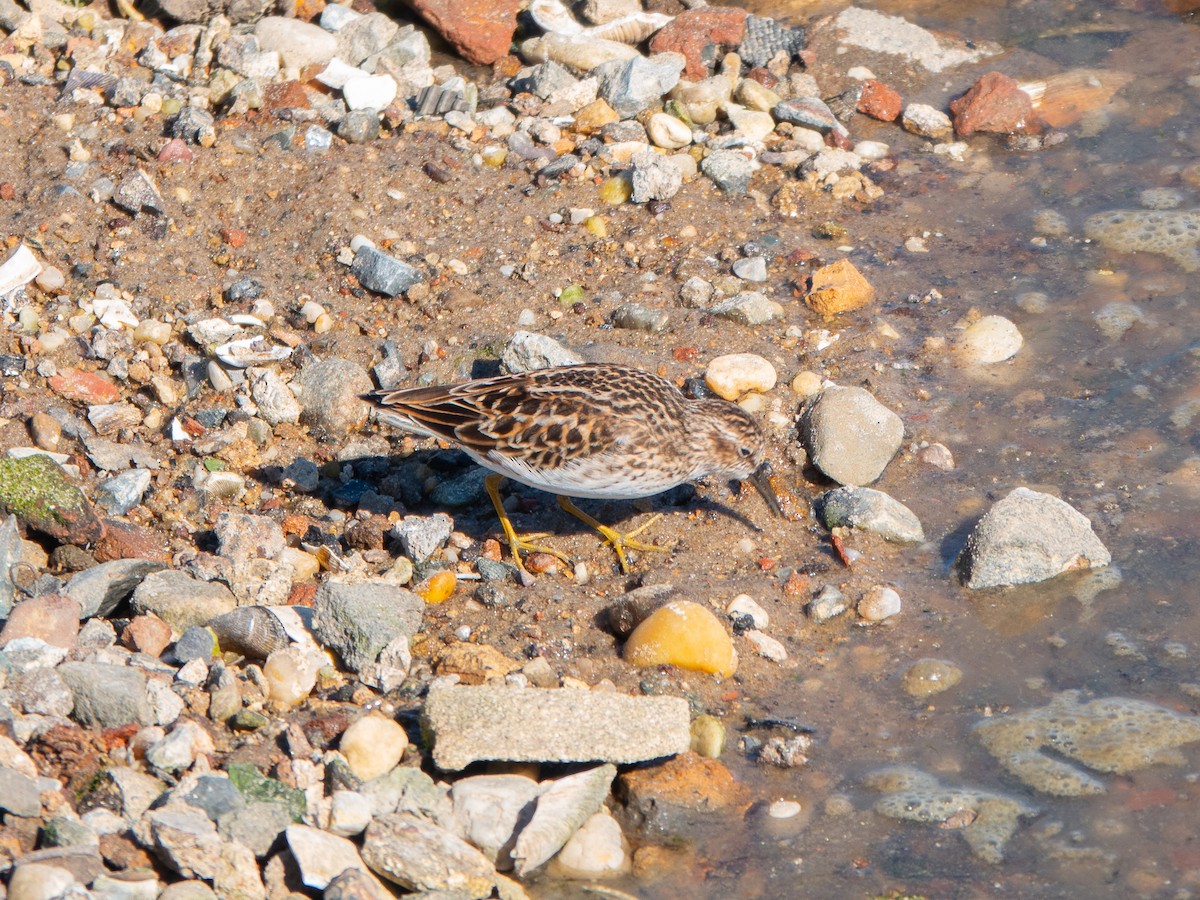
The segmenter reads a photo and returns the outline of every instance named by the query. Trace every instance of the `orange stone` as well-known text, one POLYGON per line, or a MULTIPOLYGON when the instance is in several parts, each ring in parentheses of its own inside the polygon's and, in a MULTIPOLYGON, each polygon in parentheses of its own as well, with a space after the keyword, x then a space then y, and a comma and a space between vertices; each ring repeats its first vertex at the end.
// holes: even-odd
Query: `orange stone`
POLYGON ((806 304, 815 311, 828 318, 840 313, 868 306, 874 300, 875 290, 849 260, 843 259, 814 271, 810 290, 805 297, 806 304))
POLYGON ((437 675, 458 674, 463 684, 472 685, 484 684, 491 679, 501 679, 507 674, 520 668, 522 663, 507 657, 497 649, 489 645, 460 643, 449 646, 437 662, 436 671, 437 675))
POLYGON ((653 810, 654 817, 664 817, 667 822, 696 813, 718 813, 740 818, 752 802, 750 791, 735 780, 730 770, 718 760, 706 758, 690 751, 673 758, 659 766, 632 770, 619 775, 617 788, 629 810, 653 810))
POLYGON ((115 382, 107 376, 96 372, 87 372, 76 369, 65 369, 49 379, 50 388, 65 398, 89 404, 106 404, 113 403, 120 399, 120 391, 115 382))

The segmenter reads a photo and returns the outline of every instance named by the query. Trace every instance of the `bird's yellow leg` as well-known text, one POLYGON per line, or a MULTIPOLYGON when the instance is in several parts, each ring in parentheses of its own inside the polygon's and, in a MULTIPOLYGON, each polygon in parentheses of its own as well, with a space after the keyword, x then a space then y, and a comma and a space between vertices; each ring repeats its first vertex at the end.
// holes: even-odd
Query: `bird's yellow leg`
POLYGON ((615 550, 623 573, 628 574, 630 569, 625 553, 626 549, 644 552, 652 551, 667 552, 669 548, 633 540, 632 539, 661 518, 661 514, 657 514, 637 528, 627 533, 622 533, 601 523, 580 509, 568 497, 558 496, 558 503, 562 509, 585 523, 598 532, 615 550))
POLYGON ((485 488, 492 502, 509 545, 515 564, 523 571, 525 570, 521 554, 535 552, 547 553, 557 558, 565 564, 572 565, 571 559, 565 554, 552 548, 531 543, 542 538, 547 534, 527 535, 523 537, 517 534, 503 505, 500 497, 499 486, 503 479, 501 475, 491 474, 485 478, 485 488))

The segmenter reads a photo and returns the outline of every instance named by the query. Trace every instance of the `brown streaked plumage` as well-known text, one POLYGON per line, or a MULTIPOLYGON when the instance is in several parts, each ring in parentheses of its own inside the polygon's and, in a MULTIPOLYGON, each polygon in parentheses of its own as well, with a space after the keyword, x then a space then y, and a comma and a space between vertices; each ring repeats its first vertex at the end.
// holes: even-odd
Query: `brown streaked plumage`
MULTIPOLYGON (((650 496, 704 476, 751 480, 775 512, 779 509, 762 469, 766 443, 756 423, 744 410, 723 400, 690 400, 667 380, 641 370, 608 364, 586 364, 542 369, 449 385, 372 392, 363 396, 384 411, 383 419, 413 432, 434 436, 455 444, 479 464, 504 477, 558 495, 564 508, 598 528, 616 549, 624 569, 627 565, 621 548, 660 549, 634 543, 580 513, 565 497, 631 499, 650 496)), ((498 509, 511 544, 515 536, 502 511, 498 509)), ((489 488, 495 502, 494 483, 489 488)))

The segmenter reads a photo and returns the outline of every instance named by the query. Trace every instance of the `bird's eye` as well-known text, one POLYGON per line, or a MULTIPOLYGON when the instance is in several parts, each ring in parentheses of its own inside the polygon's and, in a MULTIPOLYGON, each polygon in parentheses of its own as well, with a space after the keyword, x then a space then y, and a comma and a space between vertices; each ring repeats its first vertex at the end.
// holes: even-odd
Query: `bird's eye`
POLYGON ((741 446, 738 451, 740 458, 748 458, 753 456, 753 449, 747 446, 741 446))

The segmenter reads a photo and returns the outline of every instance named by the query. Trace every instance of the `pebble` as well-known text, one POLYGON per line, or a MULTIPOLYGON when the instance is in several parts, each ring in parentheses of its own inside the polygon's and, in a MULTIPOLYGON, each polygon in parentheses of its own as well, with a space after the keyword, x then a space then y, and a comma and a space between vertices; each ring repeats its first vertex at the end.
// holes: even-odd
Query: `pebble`
POLYGON ((700 163, 700 170, 715 183, 720 190, 733 196, 741 196, 747 191, 751 177, 758 167, 758 163, 739 151, 729 150, 714 150, 700 163))
POLYGON ((406 733, 402 727, 393 720, 380 715, 371 714, 358 719, 341 736, 339 748, 353 772, 365 781, 384 775, 398 764, 408 744, 406 733))
POLYGON ((380 110, 388 106, 396 97, 398 89, 397 82, 389 75, 381 74, 377 75, 351 77, 343 87, 343 97, 348 108, 353 111, 360 110, 380 110))
POLYGON ((881 586, 873 586, 860 599, 857 606, 858 615, 866 622, 873 623, 881 622, 898 614, 901 610, 901 599, 898 593, 892 588, 881 586))
POLYGON ((50 451, 56 450, 59 445, 62 434, 62 427, 56 419, 43 412, 35 412, 30 420, 30 433, 39 448, 50 451))
POLYGON ((800 418, 801 439, 813 464, 829 477, 844 485, 855 486, 869 484, 878 479, 901 446, 905 427, 898 416, 862 388, 833 386, 825 389, 805 405, 800 418))
POLYGON ((957 341, 956 349, 961 358, 968 362, 981 365, 993 364, 1013 358, 1023 345, 1023 338, 1015 324, 1002 316, 992 315, 982 318, 966 328, 957 341))
POLYGON ((323 654, 311 652, 299 646, 292 646, 272 652, 263 665, 262 673, 270 699, 284 706, 296 705, 310 695, 316 684, 317 671, 328 662, 323 654))
POLYGON ((817 623, 821 624, 845 612, 848 608, 848 603, 844 595, 831 585, 826 585, 820 592, 808 605, 806 610, 810 618, 817 623))
POLYGON ((295 379, 300 389, 301 418, 317 430, 331 436, 342 436, 359 429, 366 423, 369 407, 359 396, 373 388, 370 378, 362 366, 348 360, 332 357, 308 363, 295 379))
POLYGON ((744 636, 753 646, 755 650, 760 656, 781 663, 787 660, 788 654, 782 642, 756 629, 745 632, 744 636))
POLYGON ((937 109, 926 104, 912 103, 905 107, 901 117, 901 124, 905 130, 923 137, 935 140, 945 140, 953 135, 953 126, 949 116, 937 109))
POLYGON ((619 825, 606 809, 592 815, 568 840, 555 859, 556 872, 565 877, 576 879, 591 879, 613 877, 631 871, 632 861, 619 825))
POLYGON ((963 677, 963 671, 952 662, 933 658, 923 658, 915 662, 905 670, 901 677, 901 683, 905 692, 915 698, 922 699, 945 691, 957 685, 963 677))
POLYGON ((690 729, 691 739, 690 750, 705 758, 718 759, 724 751, 727 740, 726 728, 720 719, 710 714, 702 714, 693 720, 690 729))
POLYGON ((370 823, 372 816, 372 809, 370 800, 362 794, 352 790, 334 790, 330 800, 329 831, 337 835, 349 838, 362 833, 370 823))
POLYGON ((670 320, 669 314, 660 309, 654 309, 635 303, 623 303, 615 309, 611 315, 612 324, 617 328, 640 331, 652 334, 662 332, 668 327, 670 320))
POLYGON ((867 488, 848 488, 844 487, 825 492, 814 505, 827 528, 850 527, 877 534, 886 540, 898 543, 919 543, 924 541, 924 533, 919 519, 906 506, 883 492, 867 488))
POLYGON ((263 51, 278 53, 282 67, 300 69, 314 66, 325 67, 338 51, 338 39, 332 34, 321 27, 296 18, 277 16, 268 16, 258 20, 253 31, 263 51))
POLYGON ((599 65, 592 70, 592 74, 599 78, 598 96, 609 104, 622 120, 632 118, 658 100, 679 82, 685 61, 679 54, 663 53, 646 58, 639 55, 630 59, 616 60, 599 65))
POLYGON ((660 153, 648 150, 634 155, 631 161, 633 165, 630 200, 635 203, 644 203, 654 200, 669 200, 679 191, 683 183, 682 172, 660 153))
POLYGON ((767 392, 774 388, 777 381, 777 374, 773 365, 762 357, 754 354, 740 353, 717 357, 710 362, 705 371, 705 384, 721 398, 731 401, 736 400, 751 391, 767 392))
POLYGON ((709 313, 745 325, 762 325, 780 318, 784 312, 782 305, 757 292, 744 292, 711 306, 709 313))
POLYGON ((732 267, 733 274, 742 280, 757 283, 765 282, 767 278, 766 260, 760 256, 755 256, 736 260, 732 267))
POLYGON ((769 617, 765 609, 748 594, 739 594, 729 604, 726 608, 726 612, 732 617, 737 616, 748 616, 753 622, 755 628, 761 630, 766 629, 769 624, 769 617))
POLYGON ((355 252, 354 260, 351 267, 351 272, 365 288, 390 297, 406 292, 416 284, 422 281, 423 277, 419 270, 397 259, 370 246, 361 246, 355 252))
POLYGON ((870 305, 875 296, 875 289, 848 259, 843 259, 822 267, 813 274, 810 288, 804 299, 808 306, 827 318, 870 305))
POLYGON ((673 150, 682 149, 692 143, 692 131, 681 119, 666 113, 659 112, 652 115, 647 122, 646 127, 647 136, 654 145, 664 149, 673 150))
POLYGON ((142 498, 151 481, 152 473, 147 469, 132 469, 99 483, 96 492, 96 502, 113 515, 122 516, 127 514, 136 506, 142 502, 142 498))
POLYGON ((737 657, 731 639, 718 619, 705 607, 693 602, 680 600, 662 606, 635 628, 626 642, 623 654, 627 662, 640 667, 668 665, 730 677, 737 668, 737 657))

